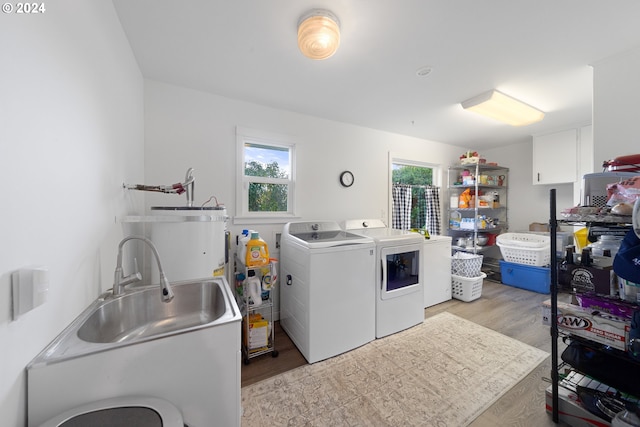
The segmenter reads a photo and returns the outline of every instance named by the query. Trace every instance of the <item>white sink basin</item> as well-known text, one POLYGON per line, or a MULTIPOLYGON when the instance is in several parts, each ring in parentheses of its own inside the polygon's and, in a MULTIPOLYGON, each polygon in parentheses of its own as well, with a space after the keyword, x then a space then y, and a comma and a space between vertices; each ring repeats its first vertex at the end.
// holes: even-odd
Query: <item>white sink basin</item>
POLYGON ((27 366, 28 426, 34 427, 69 409, 99 401, 127 396, 152 396, 169 402, 179 410, 187 426, 210 426, 213 419, 220 426, 240 427, 241 315, 225 277, 212 278, 171 283, 174 299, 167 303, 161 301, 159 285, 126 289, 124 294, 115 298, 109 293, 100 297, 82 313, 27 366))

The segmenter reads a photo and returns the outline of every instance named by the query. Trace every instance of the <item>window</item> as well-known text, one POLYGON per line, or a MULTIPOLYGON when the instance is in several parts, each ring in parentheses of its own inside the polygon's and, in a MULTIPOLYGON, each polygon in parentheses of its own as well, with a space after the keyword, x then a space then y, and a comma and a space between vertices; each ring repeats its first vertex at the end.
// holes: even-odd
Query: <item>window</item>
POLYGON ((392 163, 392 182, 395 184, 420 185, 433 185, 433 168, 421 166, 411 165, 396 163, 392 163))
POLYGON ((287 137, 270 134, 264 132, 238 127, 237 132, 238 156, 239 160, 238 171, 237 211, 240 216, 254 218, 275 219, 294 216, 295 146, 287 137))
POLYGON ((407 229, 427 229, 430 233, 439 234, 440 230, 440 217, 439 190, 435 185, 437 170, 435 166, 424 163, 392 159, 391 163, 392 197, 391 203, 392 207, 392 228, 407 229))

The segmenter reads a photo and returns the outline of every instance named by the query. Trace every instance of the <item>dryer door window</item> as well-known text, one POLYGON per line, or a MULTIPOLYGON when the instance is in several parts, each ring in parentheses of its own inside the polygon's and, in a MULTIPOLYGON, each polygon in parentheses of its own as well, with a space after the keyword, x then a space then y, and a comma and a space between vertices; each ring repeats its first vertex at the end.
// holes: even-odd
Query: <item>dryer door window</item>
POLYGON ((421 249, 422 245, 405 245, 401 246, 382 248, 381 253, 381 299, 388 299, 418 291, 421 278, 420 275, 421 249))

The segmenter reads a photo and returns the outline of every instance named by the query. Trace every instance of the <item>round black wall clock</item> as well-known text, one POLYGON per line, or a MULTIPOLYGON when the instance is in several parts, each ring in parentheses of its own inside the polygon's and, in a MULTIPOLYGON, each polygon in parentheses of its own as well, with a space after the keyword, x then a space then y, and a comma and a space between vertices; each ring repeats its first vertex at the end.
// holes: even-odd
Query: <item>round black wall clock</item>
POLYGON ((345 171, 340 174, 340 184, 344 187, 349 187, 353 185, 354 181, 354 176, 352 172, 348 171, 345 171))

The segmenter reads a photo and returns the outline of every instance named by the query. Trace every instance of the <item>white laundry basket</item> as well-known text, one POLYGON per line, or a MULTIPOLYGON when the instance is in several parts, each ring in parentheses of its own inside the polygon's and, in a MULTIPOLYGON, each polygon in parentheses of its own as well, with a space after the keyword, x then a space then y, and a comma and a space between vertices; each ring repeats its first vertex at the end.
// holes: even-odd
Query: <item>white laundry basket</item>
POLYGON ((513 263, 535 266, 544 266, 550 264, 550 236, 524 233, 505 233, 497 236, 496 243, 500 247, 501 253, 505 261, 513 263))
POLYGON ((485 273, 481 272, 479 276, 475 277, 465 277, 452 274, 451 278, 452 282, 452 297, 465 302, 469 302, 480 298, 482 292, 483 280, 487 277, 485 273))

